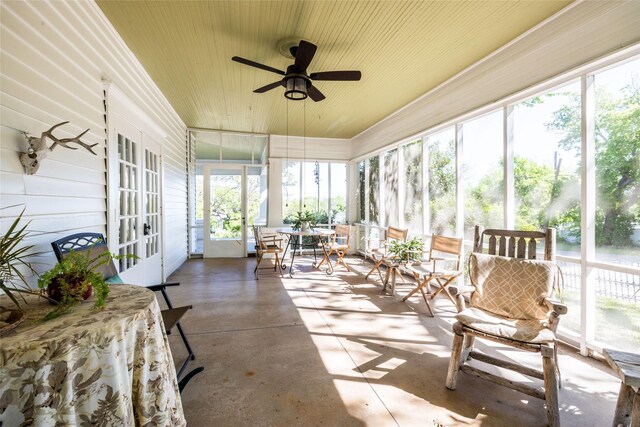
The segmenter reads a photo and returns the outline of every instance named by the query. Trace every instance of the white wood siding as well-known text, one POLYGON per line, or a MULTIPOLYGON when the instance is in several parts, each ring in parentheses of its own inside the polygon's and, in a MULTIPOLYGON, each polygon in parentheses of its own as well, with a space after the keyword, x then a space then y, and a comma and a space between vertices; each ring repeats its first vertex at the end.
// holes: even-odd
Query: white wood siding
POLYGON ((450 80, 351 139, 353 159, 426 130, 444 122, 499 100, 627 46, 640 42, 640 1, 621 1, 599 2, 590 1, 577 3, 522 37, 477 63, 450 80))
MULTIPOLYGON (((49 251, 51 241, 74 232, 91 231, 106 233, 106 159, 103 79, 112 81, 150 117, 159 125, 167 136, 163 149, 164 161, 164 269, 167 276, 187 259, 186 127, 95 3, 89 2, 4 2, 0 4, 1 23, 0 42, 0 207, 18 204, 23 206, 0 211, 0 231, 4 232, 16 214, 25 206, 26 219, 32 221, 30 242, 36 244, 38 250, 49 251), (86 128, 92 129, 82 139, 88 143, 98 143, 96 157, 81 148, 75 151, 56 148, 42 164, 37 174, 32 176, 25 175, 18 156, 27 146, 21 130, 36 136, 54 124, 67 120, 71 122, 54 132, 61 137, 75 136, 86 128)), ((39 270, 47 270, 55 261, 51 252, 39 266, 39 270)))

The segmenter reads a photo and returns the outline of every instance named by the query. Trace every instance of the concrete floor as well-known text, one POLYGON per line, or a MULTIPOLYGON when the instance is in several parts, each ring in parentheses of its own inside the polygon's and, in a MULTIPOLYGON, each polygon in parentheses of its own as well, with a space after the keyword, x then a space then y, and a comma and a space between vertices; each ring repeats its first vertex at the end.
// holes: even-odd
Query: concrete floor
MULTIPOLYGON (((404 304, 400 299, 412 287, 399 285, 396 297, 382 294, 378 276, 363 280, 370 264, 357 257, 349 261, 356 273, 348 273, 341 267, 331 276, 312 268, 310 259, 303 259, 295 278, 281 277, 270 270, 261 270, 259 282, 253 276, 254 258, 190 260, 169 278, 183 285, 171 290, 173 303, 194 305, 182 322, 197 356, 191 367, 204 366, 206 370, 194 378, 181 395, 189 426, 357 426, 361 425, 382 426, 542 426, 547 422, 544 403, 526 395, 462 373, 455 392, 444 387, 452 340, 453 306, 445 297, 438 297, 433 304, 436 318, 429 318, 419 293, 404 304)), ((610 426, 620 383, 604 364, 579 356, 574 349, 563 348, 559 357, 563 380, 560 395, 562 426, 610 426)), ((491 354, 540 366, 540 356, 478 340, 477 348, 491 354)), ((177 336, 170 336, 175 363, 184 359, 185 353, 177 336)), ((513 373, 513 379, 523 378, 513 373)))

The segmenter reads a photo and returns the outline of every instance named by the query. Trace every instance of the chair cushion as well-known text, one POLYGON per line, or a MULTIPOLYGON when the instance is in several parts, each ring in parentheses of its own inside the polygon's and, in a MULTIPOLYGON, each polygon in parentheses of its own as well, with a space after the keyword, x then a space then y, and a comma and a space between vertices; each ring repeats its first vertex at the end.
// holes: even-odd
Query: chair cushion
POLYGON ((106 279, 105 280, 106 283, 111 284, 125 284, 119 275, 120 274, 116 274, 116 275, 110 277, 106 279))
POLYGON ((528 320, 516 319, 495 315, 477 308, 470 307, 457 314, 456 318, 459 322, 468 327, 488 334, 528 343, 546 343, 555 341, 555 333, 547 328, 547 322, 543 320, 538 320, 534 319, 528 320))
POLYGON ((470 279, 476 289, 471 298, 471 306, 490 312, 496 315, 515 319, 530 320, 543 320, 548 318, 549 310, 543 299, 552 296, 557 268, 555 262, 537 260, 521 259, 474 253, 470 256, 470 279))

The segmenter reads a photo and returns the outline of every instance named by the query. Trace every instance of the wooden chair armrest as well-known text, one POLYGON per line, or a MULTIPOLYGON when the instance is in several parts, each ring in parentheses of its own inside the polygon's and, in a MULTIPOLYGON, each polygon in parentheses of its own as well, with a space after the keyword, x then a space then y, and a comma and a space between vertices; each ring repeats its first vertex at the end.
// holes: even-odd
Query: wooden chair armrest
POLYGON ((551 310, 558 315, 562 315, 567 314, 568 310, 568 306, 556 300, 549 298, 545 298, 544 301, 551 310))

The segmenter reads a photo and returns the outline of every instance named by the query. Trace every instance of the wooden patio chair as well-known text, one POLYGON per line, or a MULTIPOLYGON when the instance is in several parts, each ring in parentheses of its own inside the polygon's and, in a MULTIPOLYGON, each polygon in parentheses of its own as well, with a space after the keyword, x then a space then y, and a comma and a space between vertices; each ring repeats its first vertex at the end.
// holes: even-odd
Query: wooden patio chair
MULTIPOLYGON (((165 330, 169 336, 174 327, 177 328, 188 354, 185 360, 177 372, 177 377, 180 378, 190 361, 196 358, 184 331, 179 322, 188 310, 192 309, 192 305, 177 307, 173 307, 166 288, 181 285, 177 282, 166 282, 158 285, 145 286, 150 290, 161 293, 167 306, 161 313, 165 330)), ((89 251, 97 257, 108 251, 107 241, 101 233, 84 232, 86 233, 77 233, 57 240, 51 243, 56 258, 60 261, 72 251, 77 252, 89 251)), ((123 284, 113 261, 97 267, 105 280, 113 284, 123 284)), ((198 367, 186 374, 179 382, 179 389, 181 392, 193 376, 203 371, 204 367, 198 367)))
POLYGON ((427 306, 431 317, 433 317, 433 312, 426 294, 424 288, 430 284, 434 284, 438 287, 436 291, 430 295, 430 299, 434 299, 441 291, 445 294, 453 304, 457 306, 457 303, 447 289, 463 272, 460 267, 461 263, 463 239, 432 234, 428 261, 431 265, 430 267, 423 264, 415 265, 407 265, 407 270, 413 274, 418 285, 401 301, 405 301, 418 291, 420 291, 427 306), (453 268, 447 269, 442 267, 443 262, 453 268))
POLYGON ((256 258, 256 265, 254 271, 257 280, 259 279, 258 272, 260 264, 265 254, 271 254, 275 255, 275 260, 274 271, 279 272, 282 277, 282 272, 280 256, 284 251, 282 247, 282 239, 276 234, 263 234, 260 226, 253 226, 255 242, 256 258))
POLYGON ((317 266, 318 269, 326 260, 330 267, 327 270, 327 274, 332 274, 334 266, 341 264, 350 272, 352 271, 344 259, 344 257, 349 249, 349 245, 351 226, 347 224, 339 224, 335 226, 335 234, 331 235, 328 242, 326 243, 324 248, 325 254, 323 258, 317 266), (338 256, 333 267, 331 264, 330 257, 334 253, 338 256))
MULTIPOLYGON (((387 257, 390 244, 392 240, 401 241, 405 241, 408 234, 408 229, 401 229, 389 226, 386 232, 386 236, 384 240, 380 240, 377 247, 372 247, 370 241, 367 245, 367 255, 371 257, 374 263, 374 265, 364 278, 367 279, 373 271, 377 271, 380 277, 381 281, 385 282, 382 276, 380 268, 384 263, 385 267, 389 261, 387 257)), ((404 280, 401 275, 400 276, 402 280, 404 280)))
POLYGON ((446 387, 452 390, 456 389, 457 375, 460 370, 546 401, 548 425, 559 426, 558 389, 560 385, 555 332, 561 315, 567 313, 567 307, 553 300, 553 291, 559 277, 559 271, 555 262, 555 230, 551 228, 545 232, 484 229, 475 226, 474 247, 469 264, 470 279, 475 289, 471 295, 469 308, 465 308, 461 293, 457 295, 460 311, 456 317, 457 321, 453 326, 454 338, 446 383, 446 387), (478 352, 473 347, 475 337, 490 340, 519 349, 541 353, 543 371, 478 352), (543 381, 543 388, 513 381, 498 375, 484 371, 467 363, 470 358, 517 372, 543 381), (536 260, 539 240, 544 240, 544 260, 536 260), (488 241, 488 254, 482 254, 485 237, 488 241))

